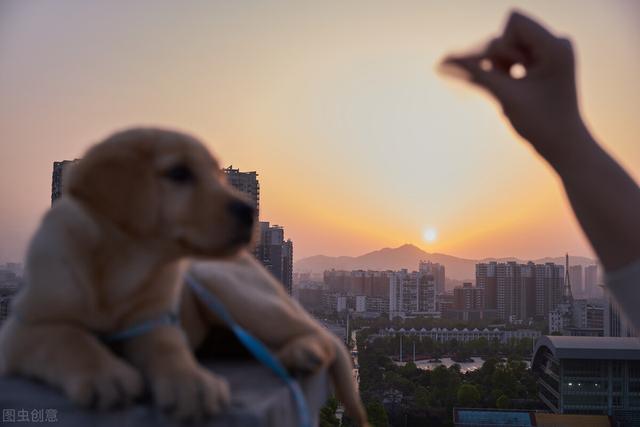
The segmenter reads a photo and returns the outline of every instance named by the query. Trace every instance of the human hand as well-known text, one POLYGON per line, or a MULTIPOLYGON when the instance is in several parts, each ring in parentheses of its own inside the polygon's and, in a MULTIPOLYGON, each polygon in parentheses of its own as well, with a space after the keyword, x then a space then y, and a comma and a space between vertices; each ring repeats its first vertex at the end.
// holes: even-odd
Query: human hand
POLYGON ((479 53, 447 56, 442 63, 445 69, 452 66, 464 71, 469 81, 486 90, 496 98, 516 131, 533 145, 536 150, 551 163, 569 156, 571 152, 584 138, 577 137, 586 131, 580 115, 576 91, 574 57, 571 42, 565 38, 558 38, 537 22, 518 12, 512 12, 502 35, 494 39, 479 53), (514 76, 514 67, 518 63, 526 70, 525 76, 514 76))

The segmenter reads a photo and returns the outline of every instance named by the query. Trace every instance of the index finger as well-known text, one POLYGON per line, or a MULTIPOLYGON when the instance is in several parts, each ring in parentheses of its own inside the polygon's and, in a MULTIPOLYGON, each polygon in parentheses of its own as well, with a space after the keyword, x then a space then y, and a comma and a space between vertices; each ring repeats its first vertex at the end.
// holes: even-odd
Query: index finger
POLYGON ((556 38, 550 31, 538 22, 527 16, 517 11, 513 11, 509 17, 503 33, 503 39, 511 45, 516 46, 518 45, 529 48, 544 47, 554 42, 556 38))

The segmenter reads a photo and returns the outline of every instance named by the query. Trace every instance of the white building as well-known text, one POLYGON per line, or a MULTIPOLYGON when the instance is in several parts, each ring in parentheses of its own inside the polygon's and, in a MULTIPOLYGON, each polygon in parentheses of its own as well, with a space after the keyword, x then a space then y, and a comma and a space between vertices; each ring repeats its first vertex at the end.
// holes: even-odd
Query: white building
POLYGON ((429 261, 420 260, 418 267, 418 271, 422 273, 429 274, 433 275, 435 282, 436 287, 436 291, 439 295, 445 293, 445 266, 438 263, 434 263, 429 261))
POLYGON ((437 342, 446 342, 451 340, 455 340, 459 342, 467 342, 476 340, 483 338, 491 342, 496 340, 502 343, 506 343, 512 339, 520 339, 525 338, 536 339, 541 336, 540 331, 529 329, 522 329, 510 331, 506 330, 501 330, 496 328, 490 329, 485 328, 481 330, 476 328, 472 329, 457 329, 437 328, 427 329, 423 328, 418 330, 413 328, 409 329, 399 328, 401 329, 387 328, 379 331, 378 335, 383 336, 394 336, 398 334, 409 336, 416 336, 420 338, 429 338, 437 342))
POLYGON ((592 300, 584 299, 575 299, 573 302, 573 327, 578 328, 599 329, 604 330, 604 323, 605 301, 593 299, 592 300))
POLYGON ((396 317, 420 316, 439 317, 440 313, 437 310, 437 290, 435 278, 432 274, 423 272, 409 272, 405 269, 392 273, 390 277, 389 294, 389 318, 392 319, 396 317))
POLYGON ((336 299, 336 311, 339 313, 347 310, 347 297, 345 296, 338 296, 336 299))
POLYGON ((549 312, 548 318, 549 332, 550 334, 557 333, 565 334, 567 330, 573 326, 572 308, 570 304, 562 303, 557 305, 557 306, 554 310, 549 312))

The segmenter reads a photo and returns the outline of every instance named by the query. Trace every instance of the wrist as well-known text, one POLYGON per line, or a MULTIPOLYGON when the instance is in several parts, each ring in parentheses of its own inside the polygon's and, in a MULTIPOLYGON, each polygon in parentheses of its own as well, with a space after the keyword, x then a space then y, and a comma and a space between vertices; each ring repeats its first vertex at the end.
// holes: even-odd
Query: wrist
POLYGON ((573 169, 578 166, 583 166, 597 144, 593 138, 586 125, 580 117, 563 121, 563 125, 555 127, 553 135, 550 135, 548 141, 539 141, 539 144, 533 143, 534 147, 543 158, 561 175, 565 171, 573 169))

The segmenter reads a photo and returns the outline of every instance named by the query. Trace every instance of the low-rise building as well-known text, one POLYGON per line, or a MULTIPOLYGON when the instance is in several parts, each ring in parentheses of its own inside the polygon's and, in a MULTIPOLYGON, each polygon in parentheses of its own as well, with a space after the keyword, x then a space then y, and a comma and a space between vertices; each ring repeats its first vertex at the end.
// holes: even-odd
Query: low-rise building
POLYGON ((493 321, 499 319, 499 314, 497 309, 463 309, 447 308, 442 310, 442 318, 453 320, 468 322, 487 320, 493 321))
POLYGON ((11 303, 15 295, 23 284, 23 279, 16 274, 13 269, 7 268, 0 268, 0 324, 9 316, 10 312, 11 303))
POLYGON ((519 427, 611 427, 611 421, 607 416, 591 415, 570 415, 546 413, 535 411, 513 409, 513 410, 498 409, 470 408, 454 408, 453 413, 453 421, 455 427, 496 427, 500 426, 519 427))
POLYGON ((453 340, 460 342, 467 342, 477 340, 483 338, 489 341, 498 341, 502 343, 506 343, 513 339, 520 339, 525 338, 536 339, 541 336, 540 332, 532 329, 506 330, 496 328, 490 329, 487 328, 481 329, 476 328, 472 329, 463 328, 463 329, 434 328, 428 329, 424 328, 418 329, 413 328, 409 329, 401 328, 399 329, 389 328, 378 331, 378 336, 390 336, 401 335, 416 336, 422 338, 429 338, 437 342, 445 342, 453 340))
POLYGON ((548 336, 542 336, 536 343, 531 367, 538 379, 539 397, 552 412, 563 414, 600 414, 612 416, 620 426, 640 426, 640 341, 635 338, 606 337, 548 336))

